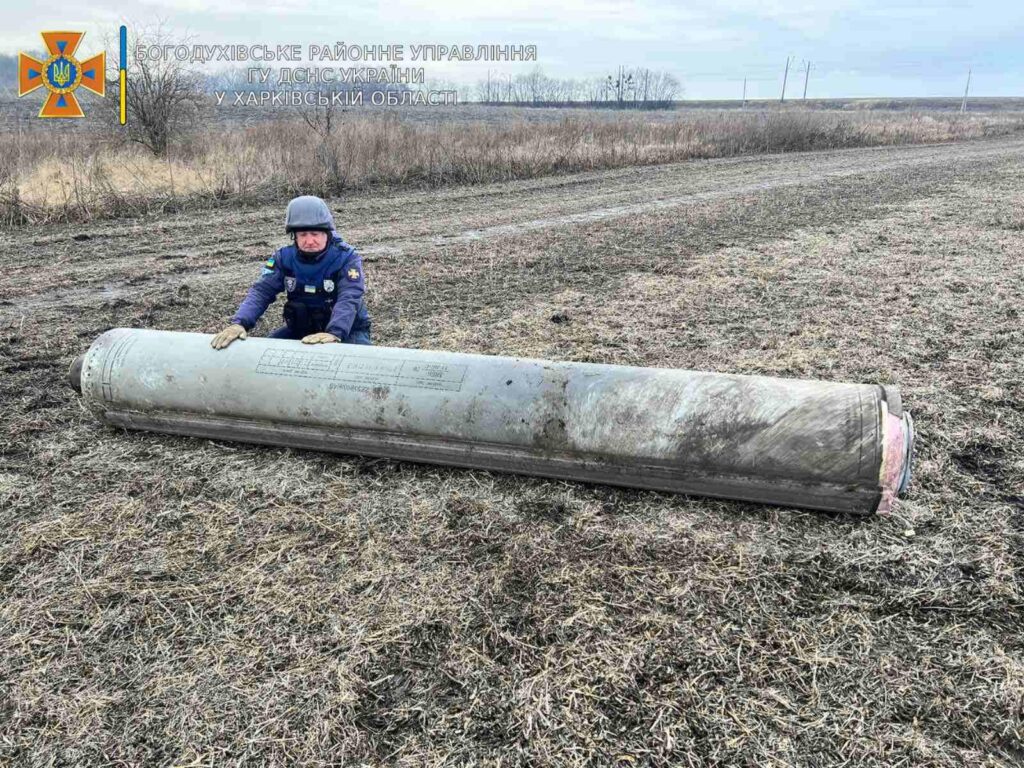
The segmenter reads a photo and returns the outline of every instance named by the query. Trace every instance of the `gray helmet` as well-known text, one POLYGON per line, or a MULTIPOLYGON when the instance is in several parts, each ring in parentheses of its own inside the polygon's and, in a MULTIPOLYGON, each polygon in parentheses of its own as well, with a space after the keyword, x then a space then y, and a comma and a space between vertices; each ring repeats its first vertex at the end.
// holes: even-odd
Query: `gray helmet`
POLYGON ((321 198, 309 195, 292 198, 287 207, 285 221, 285 233, 308 230, 318 230, 330 233, 335 229, 332 215, 327 205, 321 198))

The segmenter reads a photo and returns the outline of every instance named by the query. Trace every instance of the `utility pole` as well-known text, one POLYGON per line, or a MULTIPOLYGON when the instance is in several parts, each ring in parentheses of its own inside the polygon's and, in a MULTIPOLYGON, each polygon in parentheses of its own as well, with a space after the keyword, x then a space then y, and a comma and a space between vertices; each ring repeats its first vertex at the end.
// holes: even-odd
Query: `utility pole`
POLYGON ((785 94, 788 77, 788 69, 789 71, 791 57, 787 56, 784 74, 784 79, 782 87, 782 92, 780 98, 780 104, 784 102, 785 98, 785 94))
POLYGON ((741 108, 745 108, 746 104, 747 80, 747 78, 744 78, 743 83, 743 92, 742 103, 741 108))
POLYGON ((971 80, 972 71, 969 67, 969 70, 963 98, 961 105, 960 112, 965 113, 966 111, 968 94, 971 80))
POLYGON ((805 80, 803 92, 803 100, 806 101, 809 76, 811 66, 811 62, 807 60, 806 64, 805 75, 805 80))

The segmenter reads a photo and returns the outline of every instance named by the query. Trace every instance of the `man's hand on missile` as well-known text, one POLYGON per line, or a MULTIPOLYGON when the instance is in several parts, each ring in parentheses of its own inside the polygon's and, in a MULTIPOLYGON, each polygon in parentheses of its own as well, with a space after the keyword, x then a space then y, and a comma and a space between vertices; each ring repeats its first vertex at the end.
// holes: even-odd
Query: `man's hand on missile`
POLYGON ((319 344, 340 342, 340 339, 331 333, 324 332, 307 335, 300 340, 307 344, 319 344))
POLYGON ((218 350, 223 349, 237 339, 247 339, 247 330, 241 324, 232 324, 214 336, 210 343, 213 348, 218 350))

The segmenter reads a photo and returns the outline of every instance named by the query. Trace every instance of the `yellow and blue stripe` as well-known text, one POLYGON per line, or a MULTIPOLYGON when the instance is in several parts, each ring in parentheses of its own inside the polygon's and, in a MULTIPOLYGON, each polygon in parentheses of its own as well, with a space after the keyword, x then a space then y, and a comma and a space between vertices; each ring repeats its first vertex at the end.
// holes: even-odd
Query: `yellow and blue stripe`
POLYGON ((120 53, 119 66, 120 124, 125 125, 127 121, 126 88, 127 88, 127 31, 125 25, 121 25, 119 32, 120 53))

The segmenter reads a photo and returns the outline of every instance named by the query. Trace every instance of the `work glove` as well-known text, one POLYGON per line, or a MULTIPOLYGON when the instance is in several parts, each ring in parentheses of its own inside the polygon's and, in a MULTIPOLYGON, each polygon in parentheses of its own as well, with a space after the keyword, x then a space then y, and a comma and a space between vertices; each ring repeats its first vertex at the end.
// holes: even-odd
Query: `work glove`
POLYGON ((227 347, 231 343, 237 339, 247 339, 247 330, 241 324, 232 324, 214 336, 211 342, 211 346, 215 349, 219 350, 227 347))
POLYGON ((319 344, 340 342, 340 339, 331 333, 324 332, 307 335, 300 340, 307 344, 319 344))

